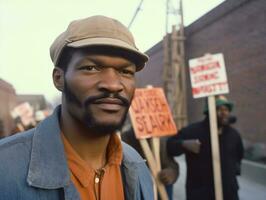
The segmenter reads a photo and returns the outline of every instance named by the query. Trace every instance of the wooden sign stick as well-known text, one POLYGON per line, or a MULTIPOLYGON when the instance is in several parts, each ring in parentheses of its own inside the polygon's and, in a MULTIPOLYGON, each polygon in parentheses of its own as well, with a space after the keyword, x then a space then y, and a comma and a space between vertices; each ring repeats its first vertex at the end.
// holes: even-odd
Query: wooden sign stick
MULTIPOLYGON (((160 152, 160 139, 157 137, 153 137, 152 139, 151 137, 151 142, 152 142, 151 146, 152 150, 155 160, 158 172, 162 171, 161 170, 160 152)), ((157 200, 158 196, 157 198, 157 189, 155 192, 155 197, 156 197, 155 199, 157 200)))
POLYGON ((211 139, 212 155, 213 169, 214 179, 215 199, 218 200, 223 200, 222 182, 221 171, 220 155, 219 148, 219 142, 217 124, 217 117, 216 112, 215 97, 213 96, 209 96, 208 99, 209 116, 211 135, 210 133, 211 139))
POLYGON ((168 197, 164 186, 160 181, 157 176, 159 171, 158 168, 157 163, 154 158, 153 154, 146 139, 141 139, 139 140, 144 153, 147 160, 152 174, 156 183, 156 185, 158 189, 159 194, 162 200, 168 200, 168 197))
POLYGON ((161 169, 160 153, 160 138, 156 137, 154 137, 151 139, 152 143, 152 151, 154 155, 154 156, 157 166, 158 171, 162 170, 161 169))
MULTIPOLYGON (((160 139, 157 137, 153 137, 151 138, 152 144, 152 150, 155 160, 158 172, 157 173, 161 171, 161 167, 160 152, 160 139)), ((151 85, 147 85, 146 88, 153 88, 153 86, 151 85)))
MULTIPOLYGON (((156 164, 157 162, 157 168, 159 172, 161 169, 160 153, 160 139, 157 137, 152 137, 151 142, 152 140, 152 150, 155 158, 156 164)), ((153 86, 151 85, 147 85, 146 88, 153 88, 153 86)))
MULTIPOLYGON (((157 165, 158 173, 161 169, 160 153, 160 139, 157 137, 153 137, 151 138, 152 144, 152 150, 155 160, 155 161, 157 165)), ((147 85, 146 88, 153 88, 153 86, 151 85, 147 85)))

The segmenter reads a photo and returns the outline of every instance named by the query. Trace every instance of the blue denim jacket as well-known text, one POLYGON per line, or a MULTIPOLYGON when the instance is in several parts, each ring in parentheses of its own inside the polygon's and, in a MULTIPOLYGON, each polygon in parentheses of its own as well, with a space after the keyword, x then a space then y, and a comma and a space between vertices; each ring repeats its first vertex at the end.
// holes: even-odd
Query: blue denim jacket
MULTIPOLYGON (((0 200, 80 200, 79 195, 72 182, 69 175, 69 171, 65 157, 63 144, 61 140, 59 123, 58 119, 60 107, 57 107, 53 114, 42 122, 35 128, 25 132, 0 140, 0 200)), ((133 148, 123 142, 123 159, 121 169, 123 179, 124 191, 126 200, 153 200, 153 190, 151 177, 148 169, 144 161, 136 152, 133 148)))

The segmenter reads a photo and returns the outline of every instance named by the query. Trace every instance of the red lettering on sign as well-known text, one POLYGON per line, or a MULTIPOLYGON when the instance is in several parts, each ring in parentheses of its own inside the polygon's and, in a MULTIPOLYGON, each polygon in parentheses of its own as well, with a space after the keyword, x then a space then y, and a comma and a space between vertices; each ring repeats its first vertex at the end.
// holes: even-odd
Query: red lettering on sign
POLYGON ((215 92, 222 91, 224 90, 226 85, 227 85, 227 82, 223 83, 217 83, 205 86, 203 86, 192 88, 192 91, 193 95, 199 95, 201 93, 211 93, 215 92))
POLYGON ((154 88, 150 89, 137 89, 129 111, 131 116, 132 122, 137 138, 148 138, 154 136, 163 136, 176 134, 177 130, 174 122, 172 118, 171 113, 162 89, 160 88, 154 88), (141 91, 141 95, 139 95, 141 91))
POLYGON ((200 65, 195 67, 191 67, 190 70, 191 73, 194 74, 198 73, 199 72, 211 70, 216 69, 221 67, 219 63, 219 62, 216 61, 216 62, 209 63, 204 65, 200 65))
POLYGON ((194 80, 193 80, 195 84, 202 82, 214 80, 216 80, 220 77, 218 77, 218 72, 213 72, 215 73, 203 74, 198 76, 194 76, 194 80))

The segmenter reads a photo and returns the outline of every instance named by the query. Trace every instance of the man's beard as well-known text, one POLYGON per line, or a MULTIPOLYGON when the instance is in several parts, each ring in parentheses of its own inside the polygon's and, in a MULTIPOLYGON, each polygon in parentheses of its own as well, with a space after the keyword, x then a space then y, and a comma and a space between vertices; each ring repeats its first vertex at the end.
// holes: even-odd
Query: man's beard
MULTIPOLYGON (((81 102, 78 98, 71 90, 68 86, 68 85, 65 80, 64 86, 64 90, 63 90, 67 102, 75 105, 80 108, 83 109, 84 113, 82 117, 83 118, 81 121, 90 131, 91 132, 98 136, 102 136, 106 135, 111 134, 120 129, 123 125, 126 119, 126 116, 130 105, 130 101, 120 95, 116 93, 103 92, 99 95, 95 96, 91 96, 87 98, 84 102, 81 102), (103 98, 107 98, 109 97, 116 98, 120 100, 125 108, 125 111, 119 123, 102 123, 98 121, 97 120, 94 115, 91 109, 90 108, 95 101, 103 98)), ((70 112, 73 118, 74 118, 80 121, 80 120, 70 112)))
POLYGON ((223 118, 221 118, 217 117, 217 121, 218 127, 223 127, 228 126, 230 122, 229 121, 229 117, 223 118))

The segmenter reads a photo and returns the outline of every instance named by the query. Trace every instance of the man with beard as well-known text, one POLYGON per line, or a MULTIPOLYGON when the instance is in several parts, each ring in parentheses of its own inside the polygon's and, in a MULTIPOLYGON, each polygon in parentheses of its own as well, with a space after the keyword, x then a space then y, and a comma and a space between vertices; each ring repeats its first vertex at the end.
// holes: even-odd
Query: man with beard
MULTIPOLYGON (((199 200, 197 199, 211 200, 215 200, 212 162, 209 121, 207 104, 204 110, 206 118, 202 121, 190 125, 182 129, 179 133, 168 140, 167 145, 168 153, 172 156, 177 156, 184 153, 186 158, 187 168, 186 194, 187 200, 199 200)), ((243 157, 243 144, 240 135, 237 130, 230 126, 230 124, 234 123, 236 119, 232 116, 229 115, 233 108, 233 104, 227 100, 224 96, 217 96, 216 101, 217 119, 218 125, 219 141, 221 164, 222 182, 223 194, 224 200, 238 200, 238 190, 239 188, 236 176, 240 174, 240 168, 241 160, 243 157)))
POLYGON ((78 200, 153 200, 152 182, 150 174, 144 161, 135 150, 119 140, 116 132, 122 125, 124 121, 134 94, 135 86, 135 73, 143 68, 148 57, 136 48, 133 37, 127 28, 116 20, 102 16, 94 16, 88 18, 74 21, 68 26, 67 30, 57 37, 50 49, 51 58, 54 64, 53 79, 55 87, 62 92, 62 105, 58 106, 50 117, 39 123, 36 128, 2 140, 0 144, 0 157, 1 161, 0 170, 0 193, 1 199, 13 200, 18 199, 32 200, 40 199, 55 200, 59 199, 78 200))

